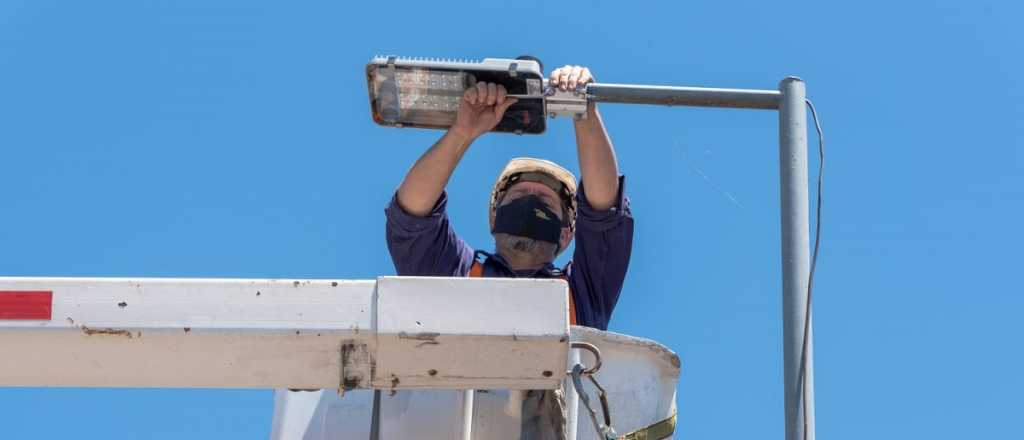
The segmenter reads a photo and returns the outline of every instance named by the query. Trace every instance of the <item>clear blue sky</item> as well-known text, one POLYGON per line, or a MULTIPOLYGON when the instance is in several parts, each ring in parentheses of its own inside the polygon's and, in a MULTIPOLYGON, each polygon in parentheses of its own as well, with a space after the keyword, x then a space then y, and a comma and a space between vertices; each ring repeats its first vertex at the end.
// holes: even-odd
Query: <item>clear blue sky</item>
MULTIPOLYGON (((363 67, 374 53, 477 58, 536 54, 550 67, 568 63, 590 65, 599 81, 773 89, 786 74, 803 77, 824 121, 828 145, 824 238, 817 280, 815 325, 818 434, 821 438, 1020 438, 1021 397, 1024 393, 1024 294, 1021 282, 1024 212, 1024 60, 1023 7, 1013 1, 821 2, 576 2, 462 3, 420 2, 106 1, 4 0, 0 13, 0 274, 14 276, 112 276, 365 278, 394 273, 384 245, 383 207, 407 168, 441 132, 379 128, 370 121, 363 67)), ((610 329, 659 340, 683 358, 679 438, 782 438, 777 118, 773 112, 601 106, 627 180, 637 224, 632 266, 610 329)), ((7 439, 59 438, 250 439, 268 435, 272 403, 269 390, 81 390, 0 389, 0 437, 7 439)), ((450 182, 451 213, 458 230, 476 247, 490 248, 485 212, 491 180, 511 156, 545 156, 577 169, 570 123, 558 119, 542 137, 486 136, 473 147, 450 182)))

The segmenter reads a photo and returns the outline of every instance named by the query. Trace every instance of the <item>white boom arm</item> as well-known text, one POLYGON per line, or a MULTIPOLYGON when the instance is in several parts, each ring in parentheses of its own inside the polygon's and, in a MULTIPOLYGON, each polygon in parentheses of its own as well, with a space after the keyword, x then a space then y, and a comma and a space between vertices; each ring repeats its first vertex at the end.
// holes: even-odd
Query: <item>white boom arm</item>
POLYGON ((0 386, 280 388, 403 389, 443 388, 466 389, 555 389, 564 377, 569 347, 567 285, 561 280, 381 277, 375 281, 203 279, 0 278, 0 386))

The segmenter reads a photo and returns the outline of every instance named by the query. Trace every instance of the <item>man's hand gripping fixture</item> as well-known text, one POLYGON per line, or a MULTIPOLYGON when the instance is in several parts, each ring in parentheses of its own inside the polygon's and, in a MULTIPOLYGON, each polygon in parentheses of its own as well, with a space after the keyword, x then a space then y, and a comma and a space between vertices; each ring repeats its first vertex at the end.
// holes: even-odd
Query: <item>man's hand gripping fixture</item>
POLYGON ((366 71, 372 118, 377 123, 384 126, 447 129, 455 122, 461 100, 466 91, 480 82, 492 83, 504 87, 508 98, 515 98, 519 101, 512 104, 492 131, 522 134, 542 134, 546 129, 545 117, 568 116, 575 118, 586 118, 588 103, 585 84, 571 90, 558 87, 545 78, 539 61, 525 59, 486 59, 478 62, 386 56, 377 56, 367 65, 366 71))

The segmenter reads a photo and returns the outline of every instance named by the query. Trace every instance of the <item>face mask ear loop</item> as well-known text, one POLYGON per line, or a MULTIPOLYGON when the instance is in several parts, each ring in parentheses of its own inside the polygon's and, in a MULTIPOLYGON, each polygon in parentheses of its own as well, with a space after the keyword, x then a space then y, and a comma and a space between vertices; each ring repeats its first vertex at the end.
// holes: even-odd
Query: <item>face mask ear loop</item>
MULTIPOLYGON (((568 217, 569 217, 569 210, 566 206, 564 210, 563 208, 563 213, 562 226, 568 228, 570 225, 568 217)), ((562 249, 561 246, 561 231, 560 233, 558 243, 556 243, 556 249, 553 258, 557 258, 562 249)))

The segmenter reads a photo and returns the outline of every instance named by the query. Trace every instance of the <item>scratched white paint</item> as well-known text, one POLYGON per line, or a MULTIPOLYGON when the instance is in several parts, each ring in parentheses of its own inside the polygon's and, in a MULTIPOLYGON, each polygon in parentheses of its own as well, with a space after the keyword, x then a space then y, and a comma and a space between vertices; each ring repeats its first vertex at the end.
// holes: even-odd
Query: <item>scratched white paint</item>
POLYGON ((284 388, 338 389, 344 375, 355 389, 376 386, 399 389, 420 387, 457 388, 467 384, 460 376, 475 378, 475 386, 554 388, 564 371, 547 378, 532 370, 563 360, 566 335, 564 284, 458 279, 382 279, 378 281, 196 279, 0 278, 0 290, 51 290, 54 296, 52 321, 0 321, 0 386, 284 388), (499 328, 522 331, 522 341, 478 326, 465 326, 465 316, 501 316, 492 320, 499 328), (486 352, 490 357, 480 370, 445 367, 450 364, 473 365, 482 353, 467 347, 499 346, 514 343, 514 349, 486 352), (405 288, 438 300, 432 308, 412 300, 378 303, 378 298, 398 299, 405 288), (401 334, 417 335, 425 331, 414 321, 427 322, 433 341, 428 352, 414 346, 424 341, 397 337, 401 334), (500 293, 516 290, 540 291, 514 299, 497 299, 500 293), (433 376, 411 363, 426 360, 440 372, 433 376), (378 322, 389 323, 386 332, 378 335, 378 322), (554 310, 535 317, 537 307, 554 310), (413 378, 416 374, 429 377, 429 381, 413 378), (343 369, 343 351, 349 356, 343 369))
POLYGON ((329 281, 178 279, 0 278, 0 290, 53 290, 52 321, 0 321, 0 342, 5 354, 0 359, 0 386, 179 387, 338 387, 340 368, 339 347, 342 340, 371 337, 356 333, 356 329, 371 327, 374 281, 329 281))
POLYGON ((374 387, 387 388, 396 381, 403 388, 448 388, 444 383, 458 383, 457 388, 488 388, 500 383, 502 388, 529 389, 557 388, 568 355, 567 286, 563 280, 535 280, 451 278, 381 277, 378 281, 378 351, 374 387), (460 353, 457 363, 452 353, 460 353))
MULTIPOLYGON (((572 327, 572 340, 590 342, 598 346, 602 354, 603 364, 596 377, 608 394, 614 428, 621 434, 650 425, 675 413, 676 390, 680 371, 680 359, 672 352, 654 341, 581 327, 572 327)), ((369 438, 373 392, 361 390, 347 393, 340 397, 334 392, 294 392, 278 389, 275 394, 275 408, 271 440, 323 440, 343 438, 362 439, 369 438)), ((382 392, 380 433, 383 440, 402 439, 449 440, 460 436, 462 405, 462 392, 455 390, 399 390, 394 393, 382 392)), ((477 440, 520 439, 520 417, 506 407, 510 397, 509 390, 495 389, 476 392, 472 437, 477 440)), ((581 409, 577 427, 578 439, 598 439, 586 411, 581 409)), ((600 411, 596 395, 588 380, 584 382, 596 410, 600 411)), ((589 366, 593 357, 584 351, 579 358, 589 366)))

